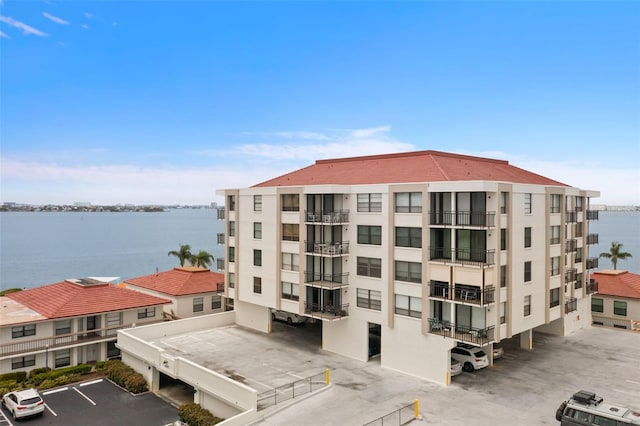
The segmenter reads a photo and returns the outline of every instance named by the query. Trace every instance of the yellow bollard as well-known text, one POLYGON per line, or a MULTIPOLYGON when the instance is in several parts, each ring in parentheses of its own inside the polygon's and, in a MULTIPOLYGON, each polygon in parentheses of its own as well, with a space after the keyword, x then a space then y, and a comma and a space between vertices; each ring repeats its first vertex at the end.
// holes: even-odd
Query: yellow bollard
POLYGON ((327 385, 330 384, 330 370, 327 368, 325 371, 325 380, 327 385))
POLYGON ((419 402, 416 398, 416 400, 414 400, 414 414, 415 418, 418 418, 419 416, 419 402))

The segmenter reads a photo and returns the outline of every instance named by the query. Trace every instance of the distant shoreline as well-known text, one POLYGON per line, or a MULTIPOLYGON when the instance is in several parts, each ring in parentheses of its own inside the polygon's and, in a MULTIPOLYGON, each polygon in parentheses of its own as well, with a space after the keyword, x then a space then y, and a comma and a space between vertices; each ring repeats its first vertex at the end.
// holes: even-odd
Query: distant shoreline
POLYGON ((5 205, 0 206, 0 212, 65 212, 80 213, 111 212, 117 213, 126 212, 141 212, 146 213, 165 212, 171 209, 210 209, 213 207, 207 206, 118 206, 80 206, 58 205, 37 206, 19 205, 5 205))

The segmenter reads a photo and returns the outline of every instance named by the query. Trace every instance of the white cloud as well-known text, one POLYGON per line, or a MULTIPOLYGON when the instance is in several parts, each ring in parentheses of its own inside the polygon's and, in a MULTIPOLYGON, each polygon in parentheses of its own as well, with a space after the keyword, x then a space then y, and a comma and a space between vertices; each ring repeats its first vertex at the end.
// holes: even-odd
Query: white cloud
POLYGON ((356 138, 364 138, 373 136, 380 133, 388 133, 391 129, 391 127, 387 125, 388 126, 383 126, 377 127, 351 130, 351 135, 356 138))
POLYGON ((277 131, 273 132, 242 132, 241 135, 246 136, 258 136, 267 138, 272 137, 291 139, 316 140, 330 140, 330 138, 324 134, 315 132, 303 131, 277 131))
POLYGON ((46 12, 43 12, 43 16, 55 23, 63 25, 67 25, 70 23, 69 22, 63 19, 56 16, 50 14, 46 12))
POLYGON ((89 26, 85 24, 81 24, 80 26, 85 29, 88 29, 89 27, 89 26))
POLYGON ((88 12, 84 12, 84 16, 88 19, 92 19, 94 15, 93 14, 88 12))
POLYGON ((5 38, 10 39, 10 37, 5 33, 1 31, 0 32, 0 38, 5 38))
POLYGON ((3 22, 8 25, 14 27, 23 31, 23 34, 27 35, 31 34, 39 36, 47 36, 49 35, 35 28, 14 19, 10 17, 0 15, 0 22, 3 22))

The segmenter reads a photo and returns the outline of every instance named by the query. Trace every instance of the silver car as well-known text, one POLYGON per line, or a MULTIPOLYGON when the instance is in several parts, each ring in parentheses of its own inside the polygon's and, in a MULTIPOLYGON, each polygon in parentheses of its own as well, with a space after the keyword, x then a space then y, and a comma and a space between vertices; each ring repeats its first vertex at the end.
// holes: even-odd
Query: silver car
POLYGON ((285 311, 279 310, 272 310, 272 319, 277 320, 286 321, 286 323, 290 325, 295 324, 302 323, 306 322, 307 318, 303 316, 285 311))
POLYGON ((2 397, 2 404, 8 412, 9 411, 14 419, 22 418, 42 414, 45 409, 44 402, 36 389, 30 389, 26 390, 9 392, 2 397))

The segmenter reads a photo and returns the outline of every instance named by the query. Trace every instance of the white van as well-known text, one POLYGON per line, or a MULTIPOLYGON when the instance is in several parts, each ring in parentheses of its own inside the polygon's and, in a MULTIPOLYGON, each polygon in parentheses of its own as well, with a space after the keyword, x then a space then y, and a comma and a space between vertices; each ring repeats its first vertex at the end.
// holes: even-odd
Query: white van
POLYGON ((640 425, 640 410, 634 410, 620 405, 604 402, 602 397, 597 396, 594 392, 580 391, 573 394, 572 398, 563 402, 556 412, 556 420, 560 421, 562 426, 571 426, 575 425, 584 426, 613 426, 640 425))

